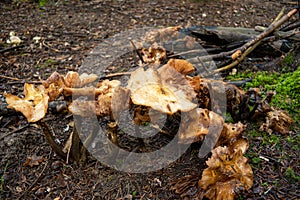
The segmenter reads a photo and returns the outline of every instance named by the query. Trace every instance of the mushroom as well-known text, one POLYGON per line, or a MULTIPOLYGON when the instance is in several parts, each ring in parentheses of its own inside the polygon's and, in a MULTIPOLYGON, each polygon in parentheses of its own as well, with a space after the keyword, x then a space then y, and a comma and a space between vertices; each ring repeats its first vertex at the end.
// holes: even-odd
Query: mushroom
POLYGON ((120 87, 121 83, 120 81, 116 80, 108 81, 110 80, 104 80, 97 85, 97 88, 92 87, 86 88, 68 88, 67 90, 72 93, 76 95, 95 95, 96 100, 83 100, 77 99, 72 102, 68 107, 71 112, 76 115, 85 116, 90 116, 94 114, 98 116, 112 115, 112 103, 113 93, 115 92, 116 88, 120 87))
POLYGON ((183 115, 179 131, 179 142, 182 143, 191 143, 201 141, 203 141, 207 134, 210 134, 209 138, 206 142, 206 144, 209 149, 213 149, 213 148, 218 140, 220 134, 224 123, 224 121, 223 117, 213 112, 208 110, 208 109, 197 108, 183 115), (218 128, 219 132, 218 134, 217 130, 218 128))
POLYGON ((84 73, 80 75, 76 72, 70 71, 65 75, 64 80, 66 87, 75 88, 79 87, 77 88, 83 87, 88 84, 93 82, 98 79, 98 76, 95 74, 88 74, 84 73))
POLYGON ((178 72, 184 75, 187 75, 193 73, 195 70, 194 66, 189 62, 185 60, 181 59, 170 59, 167 64, 167 66, 172 67, 178 72))
POLYGON ((169 114, 173 114, 179 111, 187 112, 197 107, 192 101, 195 96, 195 94, 192 88, 188 83, 184 76, 179 73, 174 69, 169 67, 164 66, 156 70, 150 68, 145 71, 143 68, 139 68, 131 74, 131 76, 128 82, 127 88, 131 90, 131 99, 134 104, 147 106, 152 108, 163 113, 169 114))
POLYGON ((144 63, 152 63, 159 64, 166 59, 166 55, 167 55, 166 51, 164 47, 160 46, 156 43, 154 43, 148 48, 143 48, 141 51, 144 63))
POLYGON ((180 26, 176 26, 174 27, 170 27, 153 30, 150 31, 146 33, 143 39, 145 41, 151 43, 163 41, 166 41, 171 40, 178 37, 179 33, 178 31, 182 28, 180 26))
POLYGON ((18 111, 20 112, 27 118, 28 122, 34 122, 38 121, 44 117, 47 111, 48 107, 49 96, 47 94, 43 85, 36 87, 32 84, 25 83, 24 88, 24 93, 25 97, 24 98, 20 98, 17 96, 10 94, 5 94, 6 100, 8 104, 8 108, 13 108, 18 111))
POLYGON ((57 72, 52 73, 50 77, 45 81, 43 81, 43 84, 50 98, 50 102, 51 101, 55 100, 63 91, 65 96, 70 96, 75 93, 84 95, 93 91, 94 91, 91 86, 87 92, 86 88, 81 88, 87 84, 96 81, 98 77, 98 76, 94 74, 89 74, 84 73, 80 75, 76 72, 69 71, 64 77, 57 72), (76 88, 78 89, 73 89, 76 88))
POLYGON ((250 166, 247 162, 247 158, 243 156, 242 151, 240 150, 233 153, 230 152, 229 148, 225 147, 216 147, 212 152, 212 156, 205 163, 209 166, 203 172, 201 180, 198 181, 199 185, 203 190, 203 195, 209 199, 220 200, 226 199, 227 200, 234 200, 235 194, 237 194, 243 190, 249 190, 253 185, 253 174, 252 170, 250 166))
POLYGON ((265 130, 270 133, 271 133, 274 131, 278 132, 282 134, 288 134, 290 130, 291 125, 294 123, 292 118, 290 117, 286 111, 280 110, 279 110, 272 108, 273 110, 268 112, 266 117, 266 121, 260 128, 260 130, 265 130))
POLYGON ((238 123, 234 123, 236 124, 230 123, 225 123, 219 139, 216 145, 217 146, 225 145, 230 146, 231 143, 235 142, 235 141, 241 134, 244 130, 246 126, 240 122, 238 123))

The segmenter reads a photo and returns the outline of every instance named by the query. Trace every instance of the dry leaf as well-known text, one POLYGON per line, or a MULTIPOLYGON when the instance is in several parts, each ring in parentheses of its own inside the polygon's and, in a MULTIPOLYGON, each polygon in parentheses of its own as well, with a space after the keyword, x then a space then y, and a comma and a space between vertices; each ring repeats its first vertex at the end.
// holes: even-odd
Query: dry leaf
POLYGON ((8 108, 12 108, 20 112, 26 117, 29 122, 34 122, 38 121, 44 117, 47 111, 48 107, 48 103, 49 97, 45 92, 44 86, 42 85, 36 87, 32 84, 29 84, 25 83, 24 88, 24 92, 25 96, 24 98, 20 98, 14 95, 10 94, 5 94, 6 100, 8 104, 8 108))
POLYGON ((36 156, 34 153, 32 156, 28 156, 26 162, 25 161, 24 166, 29 166, 31 167, 39 165, 40 163, 44 161, 44 158, 41 156, 36 156))
POLYGON ((58 175, 56 179, 56 181, 57 187, 62 188, 66 187, 67 185, 67 183, 64 179, 62 175, 58 175))
POLYGON ((209 166, 203 172, 201 180, 199 181, 199 185, 204 191, 204 196, 210 199, 214 199, 221 200, 225 199, 228 200, 234 200, 235 194, 243 190, 248 190, 252 187, 253 183, 253 174, 252 170, 250 166, 247 162, 247 158, 243 157, 242 152, 238 151, 232 154, 227 147, 216 147, 212 152, 212 156, 205 163, 209 166))

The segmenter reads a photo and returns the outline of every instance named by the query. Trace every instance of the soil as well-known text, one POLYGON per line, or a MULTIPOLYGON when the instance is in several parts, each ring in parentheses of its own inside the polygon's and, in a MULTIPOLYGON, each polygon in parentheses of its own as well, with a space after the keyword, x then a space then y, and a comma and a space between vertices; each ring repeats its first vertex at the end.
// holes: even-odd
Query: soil
MULTIPOLYGON (((24 82, 38 81, 47 79, 54 70, 64 75, 69 70, 77 71, 91 51, 105 39, 123 31, 145 27, 190 26, 198 26, 202 25, 240 27, 268 26, 284 6, 289 10, 297 4, 287 0, 271 0, 265 1, 253 0, 237 1, 239 0, 185 1, 178 0, 160 1, 152 0, 124 1, 120 0, 112 1, 100 0, 80 1, 66 0, 50 1, 41 7, 41 2, 25 2, 21 0, 0 2, 0 16, 1 20, 0 29, 0 101, 5 102, 4 93, 22 94, 24 82), (12 49, 6 42, 12 30, 21 38, 22 44, 12 49), (33 38, 38 36, 42 38, 41 42, 33 43, 33 38)), ((53 152, 47 142, 41 129, 34 123, 28 123, 22 115, 7 112, 0 117, 0 199, 155 199, 183 199, 171 189, 172 185, 179 178, 190 175, 200 180, 202 171, 206 168, 205 159, 197 158, 197 145, 193 145, 177 161, 158 171, 140 174, 120 172, 104 165, 89 155, 87 162, 83 164, 67 163, 53 152), (32 167, 24 165, 28 157, 33 155, 41 156, 43 161, 32 167)), ((257 137, 250 140, 250 155, 263 156, 258 167, 253 167, 254 175, 254 186, 248 191, 240 195, 240 199, 300 199, 299 181, 292 181, 284 175, 289 167, 299 176, 300 171, 299 156, 299 148, 290 148, 290 144, 284 138, 279 137, 280 148, 274 148, 271 142, 268 146, 261 146, 263 138, 257 137)), ((50 111, 44 119, 54 131, 59 143, 64 144, 68 136, 72 130, 67 128, 73 117, 65 113, 58 113, 50 111)), ((197 186, 191 186, 185 199, 197 198, 197 186)), ((291 133, 291 139, 296 139, 296 133, 300 129, 296 127, 291 133)), ((257 164, 253 158, 249 155, 249 164, 257 164)), ((247 63, 241 63, 239 67, 249 67, 247 63)), ((252 125, 247 126, 249 134, 252 125)))

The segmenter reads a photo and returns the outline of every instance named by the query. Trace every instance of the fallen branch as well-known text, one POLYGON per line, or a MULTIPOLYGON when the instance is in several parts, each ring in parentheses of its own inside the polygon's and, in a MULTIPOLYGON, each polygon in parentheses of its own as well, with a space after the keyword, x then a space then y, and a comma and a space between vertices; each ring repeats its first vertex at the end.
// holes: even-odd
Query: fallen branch
POLYGON ((215 70, 211 73, 209 74, 211 75, 230 69, 238 64, 248 55, 259 45, 260 45, 262 41, 264 38, 275 30, 290 18, 290 17, 298 12, 298 9, 294 9, 287 14, 283 16, 282 17, 283 10, 280 12, 276 18, 267 29, 266 29, 254 39, 248 42, 231 55, 240 54, 240 52, 244 52, 239 56, 237 56, 235 61, 228 65, 221 68, 215 70))
POLYGON ((6 76, 4 75, 0 75, 0 79, 1 78, 12 80, 19 81, 20 79, 13 77, 6 76))
POLYGON ((258 41, 257 43, 247 49, 246 50, 246 51, 236 58, 236 60, 230 64, 221 68, 215 70, 211 73, 208 75, 212 75, 220 72, 223 71, 230 69, 237 65, 247 57, 257 46, 261 44, 261 41, 258 41))
MULTIPOLYGON (((244 45, 239 49, 243 52, 246 51, 249 47, 255 44, 260 41, 268 35, 270 34, 278 28, 284 23, 288 20, 295 14, 298 12, 298 9, 293 9, 287 14, 282 17, 277 21, 274 21, 271 25, 255 38, 244 45)), ((280 18, 281 13, 280 11, 279 16, 280 18)), ((276 19, 278 19, 277 17, 276 19)))
POLYGON ((15 46, 6 48, 0 50, 0 53, 3 53, 17 49, 25 47, 25 45, 17 45, 19 46, 15 46))

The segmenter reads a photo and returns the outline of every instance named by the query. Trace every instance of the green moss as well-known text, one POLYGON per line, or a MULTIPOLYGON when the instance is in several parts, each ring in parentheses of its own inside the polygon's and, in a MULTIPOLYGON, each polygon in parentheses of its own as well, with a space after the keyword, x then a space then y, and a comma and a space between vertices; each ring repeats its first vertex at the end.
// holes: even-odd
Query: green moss
POLYGON ((300 181, 300 176, 298 175, 296 175, 296 174, 292 168, 290 167, 288 167, 285 172, 285 176, 289 179, 293 181, 300 181))
MULTIPOLYGON (((246 71, 242 73, 238 73, 235 75, 226 77, 226 79, 231 80, 238 80, 248 78, 252 78, 252 82, 248 82, 244 87, 245 90, 248 90, 250 88, 260 88, 263 97, 267 91, 274 91, 275 93, 274 97, 273 97, 271 105, 287 111, 290 113, 296 122, 300 120, 300 110, 299 112, 300 104, 300 65, 297 70, 293 72, 285 73, 280 73, 276 72, 272 73, 264 71, 260 71, 256 73, 250 72, 251 71, 246 71)), ((286 58, 288 63, 290 58, 286 58)))
POLYGON ((282 65, 289 65, 293 64, 294 58, 293 54, 291 53, 287 54, 284 58, 282 63, 284 64, 282 65))
POLYGON ((255 157, 253 158, 252 159, 252 163, 256 164, 260 164, 261 160, 259 157, 255 157))
POLYGON ((234 123, 234 121, 231 116, 230 113, 226 113, 225 120, 226 123, 234 123))
POLYGON ((55 60, 51 59, 49 59, 40 64, 35 66, 37 68, 47 68, 52 67, 56 64, 57 64, 55 60))
POLYGON ((4 165, 3 173, 0 177, 0 197, 3 191, 3 189, 5 182, 4 176, 7 170, 9 163, 6 163, 5 167, 4 165))
POLYGON ((268 182, 264 182, 263 181, 262 186, 267 187, 268 187, 268 182))

